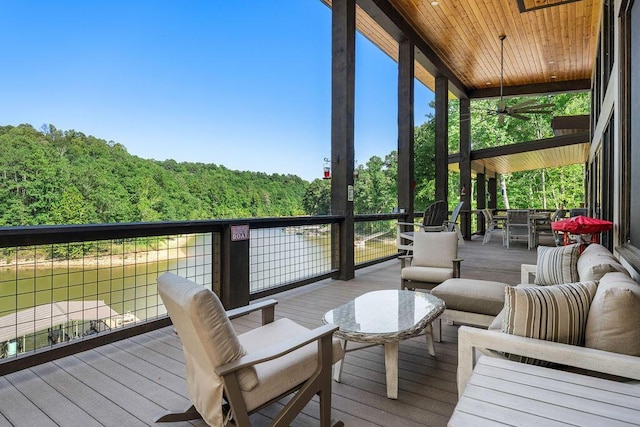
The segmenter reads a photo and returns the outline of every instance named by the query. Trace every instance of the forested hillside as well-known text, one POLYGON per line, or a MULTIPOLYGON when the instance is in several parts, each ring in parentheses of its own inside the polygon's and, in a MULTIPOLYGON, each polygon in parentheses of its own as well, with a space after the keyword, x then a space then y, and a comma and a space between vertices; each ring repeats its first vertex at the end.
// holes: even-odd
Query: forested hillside
MULTIPOLYGON (((330 180, 317 179, 310 183, 296 176, 234 171, 212 164, 146 160, 129 154, 124 146, 96 138, 73 130, 61 131, 50 125, 38 130, 29 125, 0 127, 0 225, 75 224, 309 215, 330 214, 330 180)), ((541 208, 576 207, 584 202, 584 177, 583 164, 565 167, 521 172, 500 176, 505 191, 497 202, 499 208, 541 208)), ((472 102, 472 150, 552 137, 551 114, 533 116, 530 121, 510 119, 500 126, 496 116, 485 113, 495 107, 495 100, 472 102)), ((376 155, 357 167, 354 208, 356 214, 389 213, 397 204, 397 154, 394 150, 381 158, 376 155)), ((415 131, 415 153, 416 211, 420 211, 434 201, 435 187, 434 153, 435 117, 429 116, 415 131)), ((589 94, 579 93, 536 98, 540 102, 554 102, 554 115, 586 114, 589 110, 589 94)), ((459 139, 458 104, 450 101, 449 140, 451 153, 457 152, 459 139)), ((449 208, 459 201, 459 174, 449 172, 449 208)), ((477 189, 474 181, 471 190, 473 207, 477 189)), ((517 103, 523 99, 513 98, 508 102, 517 103)))
POLYGON ((297 176, 233 171, 221 166, 210 164, 146 160, 129 154, 124 146, 71 130, 61 131, 50 125, 38 130, 29 125, 0 127, 0 225, 75 224, 248 217, 263 216, 286 216, 302 214, 302 202, 308 183, 297 176))

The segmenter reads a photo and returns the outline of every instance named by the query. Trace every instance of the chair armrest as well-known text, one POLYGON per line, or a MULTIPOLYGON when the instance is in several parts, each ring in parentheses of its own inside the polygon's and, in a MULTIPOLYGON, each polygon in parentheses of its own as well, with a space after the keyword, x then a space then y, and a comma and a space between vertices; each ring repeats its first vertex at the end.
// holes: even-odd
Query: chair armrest
POLYGON ((476 359, 475 355, 476 349, 489 350, 511 353, 555 363, 632 379, 640 381, 640 357, 621 354, 577 346, 518 336, 505 333, 464 326, 460 326, 458 333, 458 392, 460 397, 474 369, 476 359))
POLYGON ((446 227, 444 224, 440 226, 426 226, 421 224, 417 224, 421 231, 432 232, 438 232, 442 231, 447 228, 446 227))
POLYGON ((402 222, 397 222, 397 225, 414 226, 420 225, 416 223, 402 222))
POLYGON ((407 266, 407 262, 408 260, 410 266, 413 256, 414 255, 401 255, 397 258, 400 259, 401 263, 401 268, 405 268, 407 266))
POLYGON ((277 303, 277 301, 273 299, 269 299, 261 302, 259 302, 227 311, 227 315, 230 320, 246 315, 258 310, 262 310, 262 324, 264 325, 270 323, 274 321, 275 313, 275 306, 277 303))
POLYGON ((530 275, 536 273, 537 266, 532 264, 522 264, 521 267, 521 279, 520 283, 523 284, 531 284, 534 283, 530 281, 530 275))
POLYGON ((332 336, 335 331, 339 329, 338 326, 331 324, 326 324, 291 339, 273 345, 260 351, 247 355, 228 363, 215 368, 215 372, 220 376, 224 376, 237 371, 243 368, 272 360, 294 351, 308 344, 321 339, 327 336, 332 336))

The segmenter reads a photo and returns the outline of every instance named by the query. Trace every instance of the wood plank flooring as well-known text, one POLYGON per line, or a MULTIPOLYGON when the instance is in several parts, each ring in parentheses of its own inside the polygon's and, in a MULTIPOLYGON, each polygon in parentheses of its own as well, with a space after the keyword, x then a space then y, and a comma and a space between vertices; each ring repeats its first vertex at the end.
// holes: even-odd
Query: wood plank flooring
MULTIPOLYGON (((169 327, 18 372, 0 378, 0 426, 135 426, 154 425, 153 419, 167 409, 181 409, 188 404, 184 375, 183 355, 179 339, 169 327)), ((383 347, 372 347, 349 353, 346 359, 341 383, 333 383, 333 417, 342 421, 348 426, 446 426, 456 404, 457 327, 444 325, 442 343, 436 343, 436 358, 428 355, 424 338, 418 337, 400 343, 399 362, 399 388, 397 400, 386 399, 386 392, 383 347)), ((355 279, 348 281, 327 280, 276 295, 276 316, 290 318, 309 328, 320 326, 322 315, 330 309, 368 291, 399 287, 400 262, 393 260, 357 271, 355 279)), ((459 249, 462 265, 462 277, 518 283, 520 276, 520 263, 535 263, 536 252, 516 243, 508 250, 502 247, 500 231, 496 231, 491 242, 483 247, 480 239, 465 242, 459 249)), ((294 426, 318 426, 318 403, 314 399, 294 422, 294 426)), ((260 324, 259 316, 255 314, 233 321, 239 334, 260 324)), ((278 403, 251 418, 255 426, 266 425, 283 403, 278 403)), ((168 424, 172 426, 205 426, 201 421, 168 424)))

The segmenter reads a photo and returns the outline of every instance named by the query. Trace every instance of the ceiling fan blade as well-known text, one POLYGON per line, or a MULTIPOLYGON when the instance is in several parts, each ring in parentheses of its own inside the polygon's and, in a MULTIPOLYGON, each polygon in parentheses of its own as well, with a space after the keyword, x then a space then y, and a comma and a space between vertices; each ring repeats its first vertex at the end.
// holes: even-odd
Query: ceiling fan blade
POLYGON ((553 103, 541 103, 543 104, 538 104, 538 106, 543 107, 555 107, 555 104, 553 103))
POLYGON ((511 107, 511 109, 517 109, 529 106, 536 103, 536 101, 535 99, 531 99, 520 103, 516 104, 511 107))
POLYGON ((530 117, 525 116, 517 113, 513 113, 509 115, 512 117, 517 118, 521 120, 528 121, 530 120, 530 117))
POLYGON ((505 118, 505 114, 499 114, 498 117, 498 125, 503 125, 504 123, 505 118))
POLYGON ((550 110, 525 109, 521 109, 523 110, 510 110, 511 113, 530 114, 549 114, 554 112, 550 110))
POLYGON ((512 112, 520 112, 535 113, 545 111, 549 108, 554 106, 554 104, 546 103, 545 104, 531 105, 524 105, 508 107, 507 109, 512 112))

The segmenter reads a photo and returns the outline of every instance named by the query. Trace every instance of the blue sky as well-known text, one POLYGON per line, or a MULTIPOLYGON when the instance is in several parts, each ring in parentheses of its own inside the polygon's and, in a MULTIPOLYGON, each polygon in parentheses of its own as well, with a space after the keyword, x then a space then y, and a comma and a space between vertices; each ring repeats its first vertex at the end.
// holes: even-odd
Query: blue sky
MULTIPOLYGON (((271 0, 197 1, 127 0, 93 1, 85 0, 0 0, 0 53, 3 59, 0 69, 0 125, 30 124, 37 128, 48 122, 62 130, 72 129, 124 145, 130 153, 145 158, 214 163, 232 169, 297 175, 309 181, 321 177, 324 157, 330 157, 331 10, 318 0, 271 0)), ((356 46, 356 119, 355 146, 357 163, 364 164, 372 155, 383 156, 397 148, 397 64, 359 34, 356 46)), ((416 125, 423 122, 434 94, 416 81, 416 125)))

